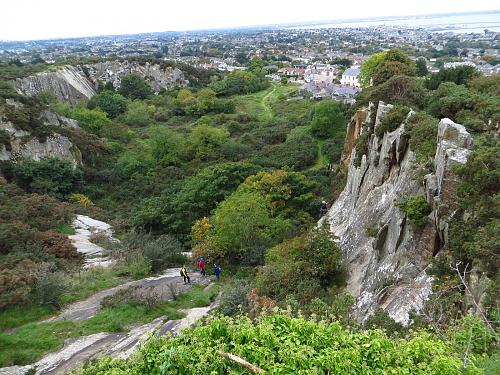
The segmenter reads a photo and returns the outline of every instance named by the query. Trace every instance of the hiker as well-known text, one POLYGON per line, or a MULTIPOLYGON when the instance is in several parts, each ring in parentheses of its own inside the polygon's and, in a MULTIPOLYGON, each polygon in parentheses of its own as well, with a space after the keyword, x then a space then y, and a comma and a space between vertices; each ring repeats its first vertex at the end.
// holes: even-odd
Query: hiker
POLYGON ((220 266, 214 264, 214 273, 218 281, 219 280, 220 280, 221 269, 220 266))
POLYGON ((185 265, 182 266, 180 273, 184 280, 184 284, 190 284, 190 278, 188 274, 187 269, 185 265))
POLYGON ((202 275, 205 276, 206 276, 206 264, 204 260, 204 258, 200 258, 200 260, 198 262, 198 266, 200 270, 202 275))
POLYGON ((319 218, 321 219, 325 214, 326 216, 326 214, 328 210, 327 206, 326 201, 323 200, 321 204, 319 218))

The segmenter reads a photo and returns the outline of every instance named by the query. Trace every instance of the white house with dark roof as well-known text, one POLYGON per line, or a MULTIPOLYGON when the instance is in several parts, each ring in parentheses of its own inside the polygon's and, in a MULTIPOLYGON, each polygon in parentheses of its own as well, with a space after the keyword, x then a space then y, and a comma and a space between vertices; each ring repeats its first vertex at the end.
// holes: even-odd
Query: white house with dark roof
POLYGON ((358 67, 353 67, 346 69, 342 75, 341 82, 342 85, 345 85, 357 87, 361 87, 358 78, 360 72, 360 68, 358 67))

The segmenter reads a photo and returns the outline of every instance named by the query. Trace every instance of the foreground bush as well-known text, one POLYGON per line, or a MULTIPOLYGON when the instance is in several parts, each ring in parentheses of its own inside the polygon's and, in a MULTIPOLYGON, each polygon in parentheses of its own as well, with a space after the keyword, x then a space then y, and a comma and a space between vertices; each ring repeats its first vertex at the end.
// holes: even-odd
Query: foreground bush
POLYGON ((380 329, 361 332, 350 332, 342 328, 339 323, 328 324, 318 323, 301 318, 293 318, 283 315, 270 315, 254 322, 245 317, 232 318, 218 317, 209 320, 207 324, 185 332, 174 339, 167 338, 153 339, 134 357, 128 361, 105 358, 81 370, 80 374, 238 374, 249 373, 239 365, 224 358, 217 354, 217 350, 234 354, 270 373, 295 374, 438 374, 477 374, 482 373, 472 363, 464 370, 461 358, 451 347, 426 332, 416 333, 406 339, 389 339, 380 329))

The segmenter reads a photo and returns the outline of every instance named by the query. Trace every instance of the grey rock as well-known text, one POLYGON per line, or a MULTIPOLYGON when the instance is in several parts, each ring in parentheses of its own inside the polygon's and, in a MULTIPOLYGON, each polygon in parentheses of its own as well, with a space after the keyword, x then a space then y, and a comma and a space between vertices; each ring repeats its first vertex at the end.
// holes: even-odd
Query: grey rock
POLYGON ((169 67, 163 68, 158 64, 142 63, 117 60, 114 61, 106 61, 94 64, 87 64, 74 66, 68 65, 53 71, 40 73, 36 75, 18 79, 14 83, 18 93, 29 96, 35 96, 45 92, 52 92, 59 100, 74 104, 81 100, 87 101, 96 94, 96 89, 100 81, 104 83, 111 82, 117 89, 121 84, 121 77, 133 73, 137 73, 148 81, 154 92, 158 93, 161 89, 170 89, 174 87, 182 87, 188 84, 181 69, 169 67))
MULTIPOLYGON (((346 186, 325 217, 329 222, 332 233, 336 235, 349 270, 347 285, 349 291, 357 298, 356 304, 357 320, 362 323, 380 307, 389 313, 390 317, 403 324, 408 324, 410 311, 419 312, 432 292, 432 278, 425 272, 434 254, 445 246, 447 228, 446 224, 441 230, 439 225, 447 222, 450 213, 434 208, 428 224, 422 228, 412 226, 397 204, 405 197, 423 194, 434 202, 440 199, 447 201, 450 190, 450 163, 465 162, 469 151, 461 146, 471 147, 471 139, 463 127, 444 118, 439 125, 438 145, 436 155, 436 175, 426 175, 425 186, 420 183, 414 154, 409 147, 403 124, 392 132, 385 133, 381 139, 372 134, 367 154, 362 156, 360 168, 356 168, 351 161, 355 159, 355 149, 351 150, 346 186), (371 227, 380 228, 375 239, 368 236, 366 230, 371 227)), ((381 102, 378 108, 375 128, 391 107, 381 102)))

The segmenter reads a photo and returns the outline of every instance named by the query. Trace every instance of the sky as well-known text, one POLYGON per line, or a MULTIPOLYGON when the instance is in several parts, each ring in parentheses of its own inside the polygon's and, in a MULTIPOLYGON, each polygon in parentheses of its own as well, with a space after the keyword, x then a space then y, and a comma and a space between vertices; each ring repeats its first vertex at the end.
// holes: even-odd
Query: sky
POLYGON ((309 21, 349 19, 384 16, 411 15, 456 12, 463 12, 500 9, 499 0, 356 0, 352 1, 322 0, 154 0, 0 0, 0 40, 24 40, 147 32, 176 31, 275 24, 309 21))

